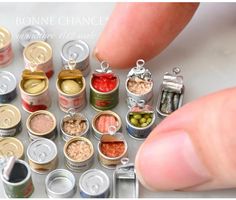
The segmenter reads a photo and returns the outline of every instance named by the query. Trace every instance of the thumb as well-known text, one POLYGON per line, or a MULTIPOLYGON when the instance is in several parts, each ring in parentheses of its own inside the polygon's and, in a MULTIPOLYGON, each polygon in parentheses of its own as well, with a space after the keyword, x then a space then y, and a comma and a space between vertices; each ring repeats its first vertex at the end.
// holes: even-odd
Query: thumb
POLYGON ((236 187, 236 136, 235 132, 236 128, 236 124, 234 120, 236 116, 236 88, 221 91, 201 98, 191 103, 187 104, 167 118, 155 128, 149 136, 141 146, 137 154, 135 163, 139 179, 143 185, 152 190, 205 190, 236 187))

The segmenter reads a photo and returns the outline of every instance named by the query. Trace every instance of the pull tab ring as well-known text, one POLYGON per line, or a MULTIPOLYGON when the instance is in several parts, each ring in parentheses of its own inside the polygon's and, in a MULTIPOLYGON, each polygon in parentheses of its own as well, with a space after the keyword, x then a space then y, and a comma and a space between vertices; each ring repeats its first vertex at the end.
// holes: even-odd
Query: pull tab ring
POLYGON ((125 158, 127 157, 121 159, 121 164, 124 165, 128 164, 129 162, 129 158, 125 158))
POLYGON ((139 59, 138 61, 137 59, 136 66, 139 70, 140 69, 145 65, 145 61, 143 59, 139 59))
POLYGON ((67 112, 72 118, 76 113, 76 109, 72 108, 71 108, 67 110, 67 112))
POLYGON ((145 105, 145 100, 140 100, 136 103, 138 107, 143 108, 145 105))
POLYGON ((102 61, 101 64, 101 68, 103 72, 107 72, 109 68, 109 66, 108 62, 104 61, 102 61))
POLYGON ((114 126, 109 126, 108 129, 108 134, 113 135, 117 132, 117 128, 114 126))
POLYGON ((76 61, 73 59, 69 59, 68 63, 68 67, 70 70, 74 70, 76 66, 76 61))
POLYGON ((175 67, 174 69, 173 67, 173 73, 176 75, 180 73, 181 71, 179 67, 175 67))
POLYGON ((36 62, 32 62, 29 66, 31 72, 35 72, 37 69, 37 63, 36 62))

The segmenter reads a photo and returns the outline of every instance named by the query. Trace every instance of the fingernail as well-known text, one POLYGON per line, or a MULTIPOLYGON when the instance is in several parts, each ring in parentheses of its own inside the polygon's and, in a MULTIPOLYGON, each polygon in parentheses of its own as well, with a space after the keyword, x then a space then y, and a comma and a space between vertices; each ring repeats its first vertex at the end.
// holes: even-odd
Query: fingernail
POLYGON ((152 190, 177 190, 198 185, 210 180, 211 177, 208 171, 199 157, 195 148, 190 138, 186 132, 182 131, 176 131, 174 132, 166 133, 162 133, 156 134, 156 137, 153 137, 152 140, 147 140, 140 148, 136 157, 136 163, 137 173, 140 180, 146 187, 152 190))

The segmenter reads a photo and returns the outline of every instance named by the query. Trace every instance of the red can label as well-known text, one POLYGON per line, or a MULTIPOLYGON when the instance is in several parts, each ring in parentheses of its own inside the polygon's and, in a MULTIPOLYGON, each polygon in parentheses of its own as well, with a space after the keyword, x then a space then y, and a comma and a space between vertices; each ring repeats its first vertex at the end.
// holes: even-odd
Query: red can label
POLYGON ((0 65, 3 65, 9 62, 12 58, 13 54, 12 49, 10 44, 7 48, 2 51, 0 51, 0 65))

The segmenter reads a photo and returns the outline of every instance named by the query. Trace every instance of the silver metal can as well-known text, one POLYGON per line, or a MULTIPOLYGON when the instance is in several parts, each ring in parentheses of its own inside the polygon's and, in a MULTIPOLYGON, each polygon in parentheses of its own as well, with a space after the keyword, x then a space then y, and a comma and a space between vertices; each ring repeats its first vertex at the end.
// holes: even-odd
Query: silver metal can
POLYGON ((15 99, 17 95, 16 86, 17 88, 17 82, 15 76, 11 73, 7 71, 1 71, 0 74, 0 81, 1 79, 0 86, 0 103, 8 103, 15 99))
POLYGON ((107 175, 107 174, 100 170, 96 169, 90 169, 82 174, 79 180, 79 182, 80 194, 82 198, 109 198, 110 194, 110 181, 108 176, 107 175))
POLYGON ((76 192, 76 181, 74 176, 70 171, 63 169, 56 169, 48 174, 45 180, 46 192, 49 198, 72 198, 76 192))
POLYGON ((20 133, 22 129, 21 118, 21 114, 18 108, 10 104, 0 104, 0 137, 9 137, 14 136, 18 133, 20 133))
POLYGON ((89 59, 90 51, 88 46, 87 43, 81 40, 71 40, 73 41, 69 41, 63 45, 61 53, 61 55, 63 67, 67 65, 70 60, 72 60, 76 63, 75 68, 75 69, 79 69, 85 78, 88 75, 91 69, 89 63, 89 59))
POLYGON ((151 73, 149 70, 144 68, 145 61, 141 59, 136 62, 136 66, 129 71, 125 84, 127 95, 127 101, 128 107, 132 107, 133 106, 135 102, 141 101, 145 101, 145 104, 152 105, 153 103, 153 81, 151 73))
POLYGON ((157 103, 156 109, 159 117, 164 118, 172 113, 181 107, 183 102, 184 92, 183 76, 177 75, 181 72, 180 68, 177 67, 173 69, 173 73, 170 73, 166 72, 164 76, 162 85, 160 86, 157 103))
POLYGON ((57 165, 58 161, 58 153, 57 148, 54 142, 48 139, 42 138, 38 138, 30 143, 27 149, 27 154, 29 162, 29 164, 32 170, 33 171, 39 174, 45 174, 55 169, 57 165))
POLYGON ((90 168, 93 162, 94 158, 94 150, 93 145, 91 142, 91 141, 86 138, 82 137, 76 137, 67 141, 64 147, 64 153, 66 166, 71 170, 77 172, 81 172, 86 170, 90 168))
POLYGON ((82 114, 77 112, 73 109, 69 109, 67 115, 63 117, 63 118, 60 123, 60 129, 62 137, 64 141, 67 141, 72 138, 79 136, 84 137, 88 137, 89 132, 90 128, 89 122, 87 118, 83 115, 82 114))
POLYGON ((46 41, 47 37, 47 34, 44 28, 40 26, 36 25, 29 25, 31 26, 27 26, 23 28, 22 28, 18 35, 18 37, 19 43, 23 46, 21 47, 25 47, 32 42, 37 41, 46 41))

